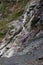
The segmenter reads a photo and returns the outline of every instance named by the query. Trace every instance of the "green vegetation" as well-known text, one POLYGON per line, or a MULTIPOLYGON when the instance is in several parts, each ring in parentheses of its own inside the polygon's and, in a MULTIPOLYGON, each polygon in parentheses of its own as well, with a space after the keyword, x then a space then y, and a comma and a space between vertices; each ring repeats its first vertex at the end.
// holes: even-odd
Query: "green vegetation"
POLYGON ((11 15, 7 17, 9 18, 7 19, 13 19, 11 18, 16 19, 23 14, 23 13, 25 6, 29 0, 21 0, 21 1, 16 3, 15 7, 11 15))
POLYGON ((11 0, 8 4, 5 0, 1 2, 3 3, 0 4, 0 13, 1 13, 3 18, 7 18, 9 20, 13 19, 17 19, 21 14, 22 16, 25 6, 29 0, 21 0, 17 2, 12 2, 11 0), (13 5, 14 7, 13 11, 10 12, 10 10, 12 7, 13 5), (11 15, 8 14, 12 13, 11 14, 11 15))
POLYGON ((2 0, 2 2, 0 4, 0 32, 1 30, 0 34, 0 38, 3 38, 7 29, 8 29, 7 23, 8 23, 13 20, 16 19, 18 19, 23 13, 25 7, 29 0, 22 0, 14 2, 10 0, 9 1, 8 3, 6 0, 2 0), (12 11, 9 10, 12 9, 12 11), (3 33, 2 34, 2 32, 3 32, 3 33))
POLYGON ((4 21, 0 21, 0 38, 3 38, 5 36, 7 29, 8 31, 8 26, 5 24, 8 24, 4 21))

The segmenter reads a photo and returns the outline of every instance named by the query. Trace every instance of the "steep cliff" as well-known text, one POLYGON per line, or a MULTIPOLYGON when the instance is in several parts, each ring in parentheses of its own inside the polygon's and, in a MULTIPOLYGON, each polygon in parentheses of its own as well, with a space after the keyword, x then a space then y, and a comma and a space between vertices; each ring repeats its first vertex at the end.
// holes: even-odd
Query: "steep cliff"
POLYGON ((43 65, 43 1, 41 0, 24 0, 10 1, 5 1, 3 0, 0 6, 0 8, 2 4, 8 4, 6 6, 4 5, 5 8, 3 9, 2 7, 3 11, 2 9, 3 13, 2 11, 1 14, 0 19, 1 17, 0 22, 0 32, 1 30, 0 34, 0 38, 2 38, 0 42, 0 65, 43 65), (7 8, 8 6, 8 10, 5 9, 7 8), (7 14, 4 13, 7 11, 7 13, 7 14), (10 13, 8 13, 9 12, 10 10, 10 13))

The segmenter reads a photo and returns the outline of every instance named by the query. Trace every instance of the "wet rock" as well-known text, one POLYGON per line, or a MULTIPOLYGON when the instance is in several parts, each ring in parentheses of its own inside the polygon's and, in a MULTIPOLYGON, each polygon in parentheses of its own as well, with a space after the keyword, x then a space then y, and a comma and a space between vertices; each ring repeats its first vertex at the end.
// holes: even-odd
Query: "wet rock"
POLYGON ((43 60, 43 57, 39 57, 41 58, 38 58, 38 60, 43 60))
POLYGON ((27 7, 24 12, 20 19, 21 20, 15 20, 10 22, 9 25, 12 26, 13 24, 14 28, 15 29, 10 30, 12 29, 9 30, 4 39, 0 46, 0 52, 1 50, 0 55, 0 60, 3 60, 1 61, 0 62, 0 64, 5 65, 16 65, 17 62, 17 65, 41 65, 42 62, 40 61, 43 61, 43 29, 42 31, 43 27, 43 6, 42 8, 43 3, 41 4, 39 0, 34 0, 32 1, 31 1, 30 5, 27 5, 27 7), (26 19, 27 19, 28 16, 29 18, 28 23, 26 19), (4 60, 2 59, 5 58, 4 60), (24 25, 25 23, 25 27, 24 25), (6 40, 7 38, 7 42, 6 40), (38 61, 37 59, 38 57, 38 61), (31 28, 32 27, 34 28, 31 28))

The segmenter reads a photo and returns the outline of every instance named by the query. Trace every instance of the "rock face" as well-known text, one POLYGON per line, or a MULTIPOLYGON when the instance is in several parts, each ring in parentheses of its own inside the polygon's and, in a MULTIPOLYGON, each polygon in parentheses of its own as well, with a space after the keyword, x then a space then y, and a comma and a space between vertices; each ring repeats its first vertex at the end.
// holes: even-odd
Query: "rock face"
POLYGON ((8 25, 9 27, 11 26, 15 27, 11 30, 12 29, 8 29, 8 31, 5 36, 5 37, 2 41, 2 43, 0 43, 0 65, 43 65, 43 1, 39 0, 32 0, 31 2, 26 5, 23 15, 21 16, 19 20, 15 20, 10 22, 8 25))

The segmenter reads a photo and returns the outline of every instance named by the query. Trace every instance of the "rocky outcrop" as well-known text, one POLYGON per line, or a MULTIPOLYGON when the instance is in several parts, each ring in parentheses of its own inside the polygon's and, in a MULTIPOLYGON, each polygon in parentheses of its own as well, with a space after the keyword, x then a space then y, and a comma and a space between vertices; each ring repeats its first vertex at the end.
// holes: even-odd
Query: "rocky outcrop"
POLYGON ((7 34, 6 34, 4 39, 3 39, 1 44, 0 42, 0 65, 43 65, 43 0, 42 2, 39 0, 34 0, 32 1, 28 4, 26 6, 23 14, 20 18, 19 20, 15 20, 10 22, 8 25, 10 28, 10 26, 14 26, 15 27, 11 30, 9 27, 7 34))

